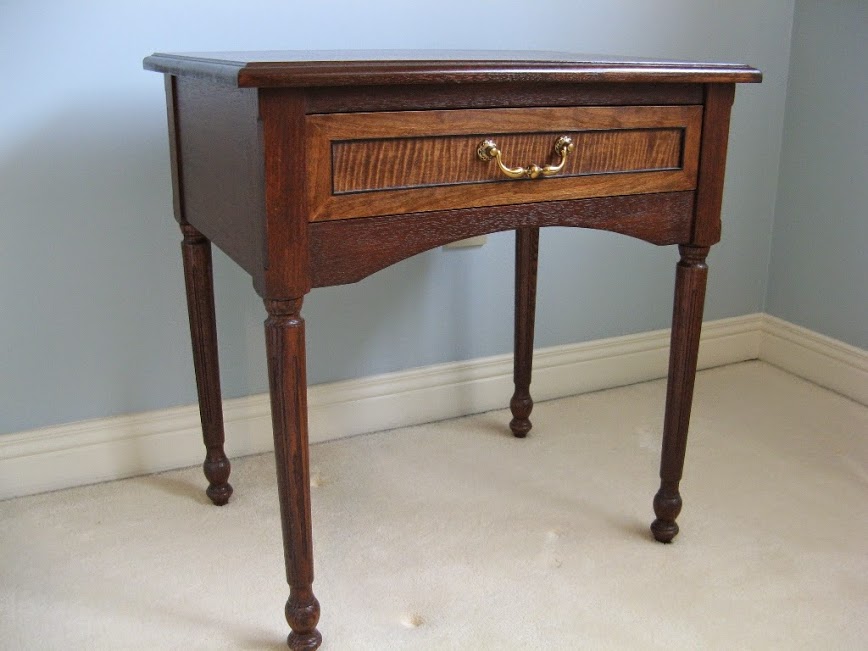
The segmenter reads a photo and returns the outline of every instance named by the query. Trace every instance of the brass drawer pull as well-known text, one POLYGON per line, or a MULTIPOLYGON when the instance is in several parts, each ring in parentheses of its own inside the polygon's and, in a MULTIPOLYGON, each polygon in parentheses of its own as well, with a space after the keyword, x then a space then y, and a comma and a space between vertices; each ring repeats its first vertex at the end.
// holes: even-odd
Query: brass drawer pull
POLYGON ((507 177, 515 179, 526 178, 535 179, 541 177, 552 176, 560 172, 564 167, 569 153, 573 151, 575 145, 569 136, 561 136, 556 141, 553 148, 556 155, 561 157, 560 162, 555 166, 548 165, 541 167, 535 164, 524 167, 509 168, 502 163, 502 153, 495 141, 488 139, 481 142, 477 149, 477 156, 483 161, 495 160, 499 168, 507 177))

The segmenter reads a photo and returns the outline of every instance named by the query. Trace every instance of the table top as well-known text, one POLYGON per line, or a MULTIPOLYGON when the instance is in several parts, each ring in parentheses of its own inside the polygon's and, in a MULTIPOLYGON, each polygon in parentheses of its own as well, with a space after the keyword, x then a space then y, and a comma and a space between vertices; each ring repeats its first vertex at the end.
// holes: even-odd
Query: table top
POLYGON ((567 83, 610 82, 736 83, 761 81, 762 75, 758 70, 744 64, 650 59, 547 51, 449 50, 328 50, 324 51, 268 51, 157 53, 144 59, 145 69, 176 75, 204 78, 240 87, 293 87, 459 83, 558 82, 567 83))

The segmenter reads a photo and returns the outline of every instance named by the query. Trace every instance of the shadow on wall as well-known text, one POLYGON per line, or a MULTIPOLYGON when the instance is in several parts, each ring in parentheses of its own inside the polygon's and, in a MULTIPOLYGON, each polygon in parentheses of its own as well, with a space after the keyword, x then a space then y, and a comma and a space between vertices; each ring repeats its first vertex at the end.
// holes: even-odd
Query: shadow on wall
POLYGON ((179 273, 180 264, 166 240, 175 238, 166 217, 171 213, 164 129, 143 108, 132 101, 96 105, 80 103, 46 120, 0 160, 0 194, 3 198, 4 236, 0 278, 5 313, 14 317, 0 320, 4 345, 2 353, 4 407, 0 410, 0 431, 10 431, 52 423, 145 409, 175 394, 174 404, 191 400, 190 391, 178 390, 187 380, 182 368, 187 359, 172 333, 184 325, 179 308, 183 289, 166 281, 179 273))
MULTIPOLYGON (((0 187, 4 233, 0 246, 0 287, 4 316, 0 323, 0 434, 60 423, 187 404, 196 402, 179 248, 181 237, 173 218, 165 114, 132 99, 110 103, 79 102, 45 120, 0 158, 0 187)), ((389 315, 388 304, 424 301, 428 264, 425 254, 402 264, 394 283, 367 282, 351 291, 339 287, 306 302, 309 337, 321 343, 322 360, 309 360, 311 383, 369 373, 365 365, 371 356, 366 342, 377 340, 389 315), (314 328, 329 336, 310 336, 314 328)), ((267 390, 262 322, 266 313, 246 274, 219 252, 215 254, 215 285, 224 395, 231 398, 267 390)))

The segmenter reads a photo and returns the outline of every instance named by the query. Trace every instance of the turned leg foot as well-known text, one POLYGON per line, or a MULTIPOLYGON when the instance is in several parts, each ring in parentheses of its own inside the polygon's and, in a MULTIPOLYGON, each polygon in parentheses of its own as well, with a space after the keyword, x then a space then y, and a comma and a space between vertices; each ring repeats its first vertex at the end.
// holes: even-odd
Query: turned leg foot
POLYGON ((322 637, 318 630, 314 629, 310 634, 301 634, 294 632, 290 633, 287 638, 287 646, 294 651, 314 650, 320 648, 322 641, 322 637))
POLYGON ((224 452, 224 430, 217 347, 217 340, 210 241, 190 224, 181 224, 183 236, 182 253, 188 310, 201 422, 206 453, 203 470, 209 485, 205 492, 215 505, 226 505, 233 491, 228 481, 231 468, 230 463, 224 452))
POLYGON ((285 609, 286 619, 292 630, 287 639, 287 645, 295 651, 316 649, 321 645, 322 639, 320 632, 316 629, 320 614, 320 606, 310 587, 305 588, 292 588, 285 609))
POLYGON ((518 438, 525 438, 532 428, 532 424, 529 419, 533 406, 533 401, 526 390, 522 396, 517 389, 510 402, 510 407, 513 417, 509 424, 509 426, 514 436, 518 438))
POLYGON ((203 464, 203 469, 205 477, 209 481, 209 485, 206 490, 206 494, 215 505, 220 506, 225 505, 229 500, 233 492, 233 488, 228 482, 231 469, 230 462, 221 448, 220 450, 210 451, 203 464))
POLYGON ((529 390, 531 382, 536 295, 539 228, 534 227, 516 229, 515 296, 514 365, 514 377, 515 391, 510 402, 510 407, 513 417, 509 425, 515 437, 525 438, 533 426, 529 418, 533 408, 533 402, 529 390))
POLYGON ((702 320, 707 273, 705 261, 709 248, 682 245, 678 247, 682 258, 677 265, 666 404, 660 472, 661 486, 653 501, 656 518, 650 527, 655 539, 664 543, 670 543, 679 531, 676 519, 682 507, 679 485, 682 475, 685 456, 702 320))
POLYGON ((653 504, 656 517, 651 526, 651 530, 656 540, 663 543, 670 543, 680 530, 675 521, 681 510, 682 506, 681 497, 677 488, 667 490, 661 488, 655 496, 653 504))

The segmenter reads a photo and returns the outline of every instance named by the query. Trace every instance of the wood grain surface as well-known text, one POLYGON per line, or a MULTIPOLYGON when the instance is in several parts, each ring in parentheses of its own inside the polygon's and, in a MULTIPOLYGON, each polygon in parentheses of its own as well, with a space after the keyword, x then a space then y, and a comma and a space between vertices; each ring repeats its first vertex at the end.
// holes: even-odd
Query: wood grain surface
POLYGON ((266 219, 265 230, 266 266, 263 284, 258 284, 254 276, 254 284, 263 298, 273 300, 299 299, 309 292, 307 224, 308 210, 305 191, 305 176, 299 172, 306 168, 308 151, 298 144, 305 142, 304 94, 296 89, 269 89, 260 92, 259 111, 261 117, 263 148, 263 166, 265 170, 265 201, 266 219))
POLYGON ((445 86, 383 85, 357 88, 353 87, 320 87, 307 89, 307 111, 312 114, 323 113, 481 108, 506 108, 564 106, 651 105, 701 104, 703 100, 702 86, 698 84, 641 84, 619 83, 583 84, 553 83, 517 83, 493 84, 477 83, 445 86))
POLYGON ((288 646, 295 651, 319 648, 322 638, 316 627, 320 614, 320 605, 313 592, 312 583, 314 578, 310 491, 308 419, 306 397, 306 354, 304 321, 300 313, 303 300, 264 300, 268 316, 265 323, 265 334, 274 441, 274 448, 287 580, 290 591, 284 610, 287 622, 292 630, 287 639, 288 646))
POLYGON ((445 84, 531 82, 601 83, 612 82, 709 83, 758 82, 763 77, 759 71, 742 64, 719 62, 696 62, 582 54, 553 51, 463 50, 365 50, 291 51, 275 51, 156 53, 144 59, 144 68, 169 74, 205 78, 219 83, 242 87, 298 87, 411 84, 445 84))
POLYGON ((327 286, 355 282, 375 272, 412 255, 457 240, 497 231, 542 226, 574 226, 614 231, 660 245, 672 244, 689 240, 694 192, 678 192, 644 195, 595 198, 524 205, 478 208, 375 217, 351 220, 334 220, 311 223, 309 228, 311 274, 313 286, 327 286))
POLYGON ((407 212, 499 205, 602 196, 687 190, 695 187, 702 110, 700 106, 658 106, 554 107, 518 109, 423 111, 317 115, 307 117, 309 162, 308 197, 311 221, 341 219, 407 212), (508 165, 549 164, 556 162, 551 148, 558 136, 569 134, 576 139, 576 150, 569 156, 565 172, 551 178, 511 180, 502 175, 495 163, 478 160, 476 146, 485 138, 497 139, 508 165))
MULTIPOLYGON (((363 191, 459 184, 484 181, 497 182, 507 180, 496 164, 482 162, 475 153, 483 136, 468 136, 417 138, 401 138, 340 142, 333 144, 333 195, 363 191)), ((552 165, 559 163, 559 158, 553 151, 553 143, 562 135, 570 136, 576 146, 558 177, 636 171, 680 169, 683 140, 683 130, 676 128, 665 129, 648 129, 585 131, 563 131, 527 134, 500 134, 495 139, 507 166, 552 165)))
POLYGON ((261 276, 263 267, 265 206, 261 140, 258 135, 257 107, 257 91, 219 87, 197 79, 180 78, 174 81, 174 106, 170 108, 170 121, 174 127, 170 136, 177 152, 175 181, 176 217, 193 225, 238 264, 256 279, 261 276))
POLYGON ((190 224, 182 223, 183 242, 181 246, 194 367, 203 439, 206 449, 203 471, 209 483, 205 493, 215 505, 226 505, 234 489, 228 481, 232 467, 224 451, 224 426, 220 380, 213 282, 211 243, 190 224))
POLYGON ((679 528, 676 519, 682 509, 682 500, 679 489, 685 457, 701 330, 708 270, 705 260, 710 248, 679 245, 680 259, 676 268, 676 275, 666 402, 660 470, 661 485, 652 502, 656 517, 651 526, 652 533, 659 542, 669 543, 677 535, 679 528))
POLYGON ((718 242, 721 236, 721 212, 731 109, 734 98, 735 86, 731 84, 707 85, 705 92, 706 100, 703 117, 700 162, 701 181, 698 185, 693 234, 691 240, 694 245, 710 246, 718 242))
POLYGON ((514 347, 514 361, 513 378, 515 390, 509 404, 513 417, 508 425, 516 438, 525 438, 532 428, 530 417, 534 404, 530 392, 532 372, 539 243, 539 227, 516 228, 515 257, 514 347))

